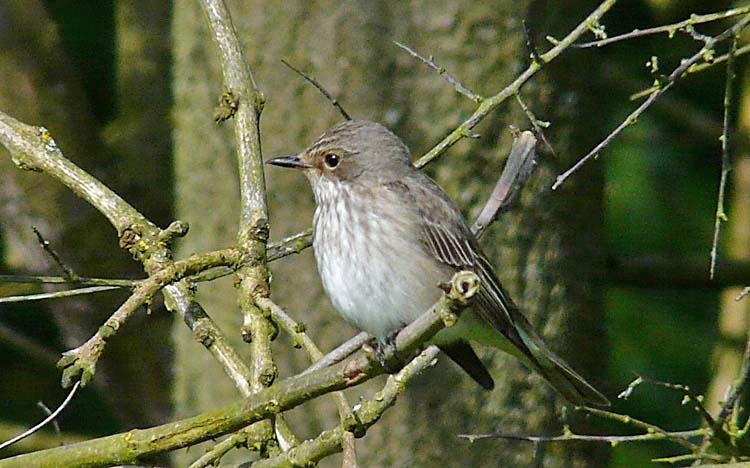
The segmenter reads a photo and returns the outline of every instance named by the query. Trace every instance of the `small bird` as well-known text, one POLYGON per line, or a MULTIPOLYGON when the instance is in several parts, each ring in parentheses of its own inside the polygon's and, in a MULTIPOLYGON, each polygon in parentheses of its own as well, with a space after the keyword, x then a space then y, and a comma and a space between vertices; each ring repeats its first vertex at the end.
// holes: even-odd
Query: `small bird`
POLYGON ((409 150, 400 138, 378 123, 361 120, 349 120, 332 127, 298 155, 267 160, 268 164, 302 170, 310 181, 316 204, 313 220, 313 248, 322 284, 334 308, 352 325, 375 336, 381 344, 430 308, 442 294, 438 286, 459 270, 470 270, 477 274, 482 284, 469 309, 465 311, 455 325, 439 332, 432 341, 480 385, 489 390, 494 387, 494 381, 470 344, 469 339, 508 352, 539 373, 565 398, 575 405, 609 405, 608 399, 547 348, 503 288, 458 209, 439 186, 411 163, 409 150))

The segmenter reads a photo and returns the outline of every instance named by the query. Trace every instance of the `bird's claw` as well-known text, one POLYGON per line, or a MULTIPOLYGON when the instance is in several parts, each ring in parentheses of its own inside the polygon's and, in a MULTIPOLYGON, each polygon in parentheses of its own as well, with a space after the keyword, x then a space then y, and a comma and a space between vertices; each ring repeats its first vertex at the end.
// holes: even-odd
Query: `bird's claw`
POLYGON ((396 337, 401 329, 392 332, 383 340, 378 340, 376 344, 374 356, 377 361, 388 374, 393 374, 399 371, 405 364, 404 360, 399 356, 396 347, 396 337))

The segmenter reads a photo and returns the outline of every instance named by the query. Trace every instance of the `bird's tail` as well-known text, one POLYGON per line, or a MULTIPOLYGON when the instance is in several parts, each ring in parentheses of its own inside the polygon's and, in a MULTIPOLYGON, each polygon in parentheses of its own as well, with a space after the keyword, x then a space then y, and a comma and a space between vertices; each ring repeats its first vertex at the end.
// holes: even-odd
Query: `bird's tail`
POLYGON ((455 353, 456 343, 461 343, 466 337, 477 342, 506 352, 517 358, 529 368, 540 373, 550 385, 571 403, 581 406, 588 405, 609 406, 609 400, 591 385, 558 356, 549 350, 528 321, 520 314, 516 314, 512 325, 517 338, 513 342, 470 312, 466 311, 457 324, 441 331, 433 340, 455 361, 460 365, 485 388, 490 388, 489 383, 485 384, 472 360, 482 364, 474 354, 474 359, 467 359, 468 353, 455 353))
POLYGON ((607 398, 590 384, 559 357, 551 351, 535 333, 530 329, 525 330, 520 327, 516 327, 520 336, 526 345, 531 355, 529 362, 560 394, 573 404, 581 406, 588 405, 609 406, 610 402, 607 398))

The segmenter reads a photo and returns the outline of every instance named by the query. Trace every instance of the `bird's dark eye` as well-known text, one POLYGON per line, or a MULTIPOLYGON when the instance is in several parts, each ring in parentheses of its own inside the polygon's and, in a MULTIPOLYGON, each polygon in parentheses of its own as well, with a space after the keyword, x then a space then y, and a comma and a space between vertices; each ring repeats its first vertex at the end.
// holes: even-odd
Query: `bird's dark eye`
POLYGON ((332 168, 332 169, 336 167, 337 167, 340 162, 340 160, 339 156, 334 153, 327 153, 324 157, 324 161, 327 167, 332 168))

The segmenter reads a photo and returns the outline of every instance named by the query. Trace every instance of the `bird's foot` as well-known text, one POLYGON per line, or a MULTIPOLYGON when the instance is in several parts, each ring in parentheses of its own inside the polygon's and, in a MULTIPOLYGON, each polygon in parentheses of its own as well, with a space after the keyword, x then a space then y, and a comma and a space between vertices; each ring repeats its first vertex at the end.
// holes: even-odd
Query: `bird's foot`
POLYGON ((393 374, 399 371, 407 363, 398 354, 396 346, 396 337, 401 330, 402 329, 398 329, 388 334, 384 340, 377 340, 374 353, 374 357, 384 370, 389 374, 393 374))

